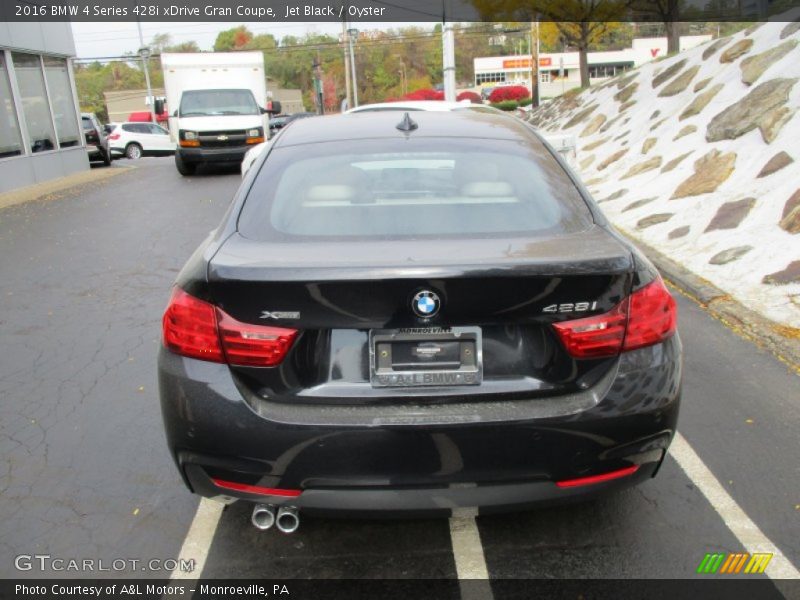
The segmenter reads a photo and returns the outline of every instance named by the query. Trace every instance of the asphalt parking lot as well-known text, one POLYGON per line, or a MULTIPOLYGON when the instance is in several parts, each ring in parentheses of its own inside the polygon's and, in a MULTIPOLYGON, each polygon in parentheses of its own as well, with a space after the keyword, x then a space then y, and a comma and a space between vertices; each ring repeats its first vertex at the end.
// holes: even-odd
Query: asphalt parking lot
MULTIPOLYGON (((218 224, 241 178, 237 171, 212 171, 189 178, 180 177, 169 158, 139 160, 129 172, 51 201, 34 201, 0 211, 0 358, 0 577, 41 577, 41 571, 17 571, 14 556, 41 553, 67 558, 178 558, 198 508, 198 499, 184 489, 164 444, 156 387, 155 355, 159 344, 160 318, 174 276, 200 241, 218 224)), ((696 569, 707 552, 745 552, 756 543, 777 554, 766 574, 795 577, 800 563, 800 383, 797 373, 764 350, 734 334, 687 297, 679 296, 680 329, 685 351, 684 395, 679 427, 682 439, 656 479, 617 495, 589 503, 507 515, 463 517, 468 531, 459 533, 459 520, 337 520, 304 518, 296 535, 257 531, 250 525, 248 505, 230 505, 199 540, 206 554, 202 577, 339 578, 452 578, 485 574, 492 578, 697 578, 696 569)), ((128 568, 110 575, 156 577, 164 574, 128 568)))

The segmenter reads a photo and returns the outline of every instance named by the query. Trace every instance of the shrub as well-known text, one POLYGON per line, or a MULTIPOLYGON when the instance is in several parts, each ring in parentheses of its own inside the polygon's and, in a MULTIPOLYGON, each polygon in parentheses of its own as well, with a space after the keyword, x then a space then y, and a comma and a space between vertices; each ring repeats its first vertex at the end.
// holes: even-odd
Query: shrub
POLYGON ((444 93, 445 92, 433 89, 418 89, 403 96, 403 100, 415 101, 444 100, 444 93))
POLYGON ((511 100, 506 100, 504 101, 491 103, 491 106, 500 110, 505 111, 512 111, 516 109, 519 105, 517 101, 511 100))
POLYGON ((520 107, 528 106, 533 103, 533 99, 530 97, 520 100, 519 103, 518 103, 520 107))
POLYGON ((457 95, 457 101, 462 101, 467 100, 474 104, 483 104, 482 99, 480 95, 472 91, 464 91, 457 95))
POLYGON ((530 91, 524 86, 503 86, 494 88, 489 96, 489 101, 492 103, 497 103, 505 101, 518 101, 530 97, 530 91))

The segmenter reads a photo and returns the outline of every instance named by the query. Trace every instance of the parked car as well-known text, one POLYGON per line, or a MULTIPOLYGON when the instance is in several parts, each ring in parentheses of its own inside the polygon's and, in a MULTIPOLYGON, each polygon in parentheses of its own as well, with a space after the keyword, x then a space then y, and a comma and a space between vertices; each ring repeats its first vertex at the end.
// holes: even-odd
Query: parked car
POLYGON ((163 318, 158 367, 159 391, 168 445, 187 487, 201 496, 254 502, 251 522, 260 529, 297 530, 301 513, 452 515, 453 509, 508 510, 584 498, 643 482, 657 474, 676 429, 681 390, 681 343, 676 330, 676 304, 655 268, 633 245, 614 230, 578 178, 530 125, 509 116, 471 111, 431 112, 378 111, 298 121, 275 137, 236 196, 220 226, 199 246, 178 276, 163 318))
POLYGON ((82 113, 82 126, 84 134, 89 161, 101 161, 107 166, 111 164, 111 154, 108 139, 102 127, 94 113, 82 113))
POLYGON ((301 112, 299 113, 295 113, 288 115, 278 115, 270 118, 269 123, 269 130, 272 135, 296 119, 318 116, 317 113, 305 112, 301 112))
POLYGON ((174 154, 176 147, 175 142, 171 141, 168 130, 156 124, 144 122, 127 122, 116 125, 108 137, 112 154, 119 156, 125 156, 130 159, 138 159, 144 156, 165 156, 174 154))

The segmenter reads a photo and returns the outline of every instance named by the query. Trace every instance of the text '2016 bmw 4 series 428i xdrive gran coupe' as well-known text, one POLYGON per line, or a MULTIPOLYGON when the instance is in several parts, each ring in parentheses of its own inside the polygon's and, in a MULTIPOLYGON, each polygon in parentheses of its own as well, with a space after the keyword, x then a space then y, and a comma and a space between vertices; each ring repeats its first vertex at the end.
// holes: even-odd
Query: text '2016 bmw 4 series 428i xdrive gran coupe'
POLYGON ((219 228, 200 246, 179 275, 163 318, 163 344, 159 358, 160 396, 169 447, 188 488, 203 496, 256 502, 253 521, 259 528, 297 529, 300 512, 361 515, 450 515, 453 509, 509 510, 579 498, 632 485, 655 475, 675 431, 681 391, 681 344, 676 331, 676 304, 653 265, 609 224, 578 179, 533 129, 514 117, 476 112, 431 113, 385 111, 298 121, 278 135, 248 173, 219 228))

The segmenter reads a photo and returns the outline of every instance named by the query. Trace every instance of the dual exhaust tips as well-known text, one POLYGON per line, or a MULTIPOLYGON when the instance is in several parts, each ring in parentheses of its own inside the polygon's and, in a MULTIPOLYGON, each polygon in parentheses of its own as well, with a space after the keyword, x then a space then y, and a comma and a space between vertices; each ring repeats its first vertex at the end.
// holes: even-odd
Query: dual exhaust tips
POLYGON ((274 526, 283 533, 288 534, 294 533, 299 527, 299 513, 297 509, 293 507, 282 506, 276 509, 274 505, 258 504, 254 507, 251 518, 252 523, 258 530, 267 530, 274 526))

